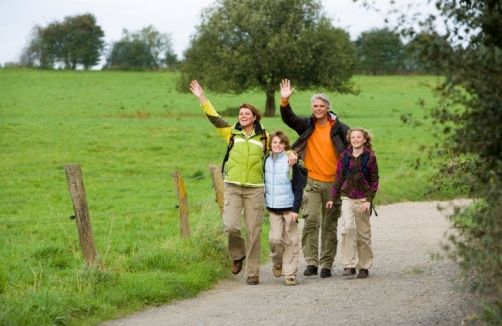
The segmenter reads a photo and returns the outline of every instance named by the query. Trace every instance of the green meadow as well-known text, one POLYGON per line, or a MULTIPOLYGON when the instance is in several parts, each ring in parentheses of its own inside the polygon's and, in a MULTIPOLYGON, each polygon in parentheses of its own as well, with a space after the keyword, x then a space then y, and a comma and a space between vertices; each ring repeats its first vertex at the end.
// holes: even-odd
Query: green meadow
MULTIPOLYGON (((223 227, 209 172, 209 164, 220 165, 226 150, 226 144, 205 117, 196 98, 190 93, 178 93, 175 89, 176 72, 123 72, 4 70, 0 70, 0 262, 0 325, 91 325, 152 306, 190 297, 210 288, 220 279, 231 277, 223 227), (77 163, 81 166, 98 259, 96 266, 86 266, 80 247, 76 225, 69 217, 74 214, 64 169, 65 163, 77 163), (180 238, 178 201, 172 174, 175 170, 182 173, 188 196, 191 237, 180 238)), ((347 125, 366 127, 373 132, 380 173, 380 187, 376 197, 376 206, 404 201, 421 201, 452 198, 449 193, 428 193, 435 168, 423 147, 437 142, 426 119, 418 129, 401 121, 403 113, 421 119, 425 113, 419 102, 433 108, 439 101, 430 90, 440 81, 436 76, 354 76, 354 82, 361 91, 358 96, 330 94, 334 110, 347 125)), ((239 103, 250 102, 264 111, 265 94, 252 92, 238 95, 206 93, 218 111, 234 112, 239 103)), ((310 92, 296 92, 290 100, 297 114, 307 116, 310 112, 310 92)), ((281 127, 294 140, 297 136, 283 124, 279 116, 279 93, 276 93, 276 117, 262 119, 268 131, 281 127)), ((268 221, 263 227, 262 242, 263 262, 268 262, 268 221)), ((226 117, 230 123, 236 121, 236 117, 226 117)))

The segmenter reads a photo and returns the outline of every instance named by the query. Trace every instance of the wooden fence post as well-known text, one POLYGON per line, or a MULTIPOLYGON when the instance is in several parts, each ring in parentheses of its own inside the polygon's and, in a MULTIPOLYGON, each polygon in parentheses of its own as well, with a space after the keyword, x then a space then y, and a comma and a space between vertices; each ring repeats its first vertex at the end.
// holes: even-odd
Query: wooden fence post
POLYGON ((220 210, 220 214, 223 215, 223 210, 224 200, 223 202, 224 194, 224 190, 223 179, 220 170, 220 166, 210 165, 210 172, 212 177, 213 185, 215 192, 216 200, 218 204, 220 210))
POLYGON ((187 194, 183 179, 181 173, 178 171, 174 171, 172 175, 175 183, 178 196, 179 207, 180 211, 180 227, 181 237, 186 237, 190 236, 190 230, 188 212, 188 203, 187 194))
POLYGON ((82 176, 81 168, 79 164, 65 164, 65 170, 70 193, 73 204, 80 242, 84 257, 88 264, 94 264, 97 256, 94 241, 88 206, 86 200, 86 196, 82 176))

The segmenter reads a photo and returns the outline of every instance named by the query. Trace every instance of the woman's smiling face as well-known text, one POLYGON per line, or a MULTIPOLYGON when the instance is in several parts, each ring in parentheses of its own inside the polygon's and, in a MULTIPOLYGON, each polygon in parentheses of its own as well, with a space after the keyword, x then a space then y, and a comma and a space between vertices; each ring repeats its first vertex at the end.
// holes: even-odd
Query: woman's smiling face
POLYGON ((256 118, 251 110, 247 108, 241 108, 239 111, 239 117, 238 117, 240 125, 244 129, 250 126, 252 126, 256 118))

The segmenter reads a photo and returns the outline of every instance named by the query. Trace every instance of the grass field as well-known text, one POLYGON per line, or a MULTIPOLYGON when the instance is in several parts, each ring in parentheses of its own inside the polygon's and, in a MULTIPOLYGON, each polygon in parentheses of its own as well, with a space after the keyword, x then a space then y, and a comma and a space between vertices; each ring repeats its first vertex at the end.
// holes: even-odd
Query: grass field
MULTIPOLYGON (((146 305, 159 305, 176 299, 190 297, 213 286, 216 281, 229 275, 229 259, 221 220, 208 169, 209 164, 221 164, 227 145, 206 119, 195 97, 191 93, 181 94, 174 90, 176 73, 134 73, 128 72, 0 70, 0 264, 0 325, 89 325, 141 309, 146 305), (64 169, 65 162, 81 164, 99 264, 94 267, 87 267, 81 253, 75 222, 69 219, 73 212, 64 169), (191 238, 181 239, 179 233, 179 214, 172 171, 181 171, 188 194, 191 238)), ((376 198, 376 206, 396 202, 451 198, 449 194, 428 194, 429 178, 434 174, 434 166, 421 146, 428 146, 437 141, 424 123, 420 129, 401 123, 400 116, 406 113, 421 118, 425 113, 418 103, 423 100, 428 108, 439 102, 430 91, 439 79, 428 76, 405 76, 381 77, 355 76, 354 81, 362 91, 358 96, 329 94, 341 120, 351 126, 361 126, 372 130, 380 168, 380 188, 376 198), (423 163, 417 170, 413 166, 417 160, 423 163)), ((234 108, 242 102, 252 103, 264 111, 265 94, 220 95, 208 93, 208 97, 219 112, 234 108)), ((300 115, 308 115, 311 92, 297 92, 291 99, 292 108, 300 115)), ((282 123, 277 107, 276 118, 264 118, 263 123, 269 131, 281 127, 294 140, 297 136, 282 123)), ((268 226, 265 222, 262 238, 263 261, 268 259, 267 233, 268 226)))

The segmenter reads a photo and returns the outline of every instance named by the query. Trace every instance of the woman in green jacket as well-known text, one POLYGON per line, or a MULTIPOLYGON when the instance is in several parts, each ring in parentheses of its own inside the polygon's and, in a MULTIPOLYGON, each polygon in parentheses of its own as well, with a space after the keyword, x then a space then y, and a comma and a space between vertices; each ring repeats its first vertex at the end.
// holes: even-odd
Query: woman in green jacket
MULTIPOLYGON (((206 97, 202 88, 195 79, 190 85, 190 90, 200 101, 200 105, 209 120, 228 143, 233 142, 229 155, 224 178, 224 199, 223 220, 228 239, 228 248, 233 263, 231 268, 232 274, 237 274, 241 271, 244 259, 247 258, 247 263, 245 269, 248 284, 253 285, 259 284, 260 238, 264 213, 264 194, 263 159, 269 150, 267 141, 268 135, 260 121, 261 117, 259 110, 249 104, 242 104, 239 108, 238 122, 232 125, 227 122, 220 116, 206 97), (246 232, 246 241, 242 236, 241 216, 243 212, 246 232)), ((297 156, 293 152, 290 156, 291 165, 296 163, 297 156)))

